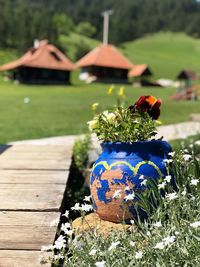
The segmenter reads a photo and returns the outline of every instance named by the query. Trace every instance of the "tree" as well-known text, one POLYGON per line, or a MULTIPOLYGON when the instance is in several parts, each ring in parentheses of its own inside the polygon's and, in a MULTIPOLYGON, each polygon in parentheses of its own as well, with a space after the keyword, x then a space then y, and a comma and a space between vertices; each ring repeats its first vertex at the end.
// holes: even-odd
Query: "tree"
POLYGON ((86 22, 81 22, 76 26, 75 31, 76 32, 80 34, 85 36, 90 37, 94 36, 95 32, 96 34, 96 29, 95 27, 90 24, 92 23, 86 22))
POLYGON ((67 34, 74 29, 74 24, 71 18, 68 16, 64 14, 55 14, 53 17, 53 22, 56 29, 59 35, 60 34, 67 34))

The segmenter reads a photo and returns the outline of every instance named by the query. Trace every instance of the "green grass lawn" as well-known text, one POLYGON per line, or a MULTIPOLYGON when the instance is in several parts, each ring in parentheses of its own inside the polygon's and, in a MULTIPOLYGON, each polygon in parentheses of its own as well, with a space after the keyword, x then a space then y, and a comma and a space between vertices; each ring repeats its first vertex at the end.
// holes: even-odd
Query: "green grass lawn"
POLYGON ((150 35, 148 35, 145 37, 132 42, 127 42, 122 45, 122 51, 134 64, 148 63, 152 69, 153 73, 155 74, 155 78, 168 78, 175 79, 180 70, 185 69, 193 69, 200 72, 200 65, 199 61, 200 55, 200 40, 192 38, 184 33, 178 33, 163 32, 150 35))
MULTIPOLYGON (((107 96, 107 91, 108 85, 100 84, 95 84, 87 85, 80 83, 69 86, 38 86, 16 85, 12 83, 0 81, 0 88, 0 143, 4 143, 9 141, 56 136, 75 134, 79 134, 87 132, 87 127, 86 122, 92 118, 92 113, 90 109, 91 104, 98 101, 105 108, 116 103, 116 96, 107 96), (24 97, 30 98, 30 104, 24 104, 24 97)), ((133 104, 140 95, 147 95, 151 94, 162 99, 162 113, 160 118, 164 124, 174 123, 188 120, 190 113, 200 112, 200 107, 199 102, 188 101, 174 102, 168 98, 174 93, 174 89, 170 88, 135 88, 128 84, 126 88, 128 104, 133 104)))

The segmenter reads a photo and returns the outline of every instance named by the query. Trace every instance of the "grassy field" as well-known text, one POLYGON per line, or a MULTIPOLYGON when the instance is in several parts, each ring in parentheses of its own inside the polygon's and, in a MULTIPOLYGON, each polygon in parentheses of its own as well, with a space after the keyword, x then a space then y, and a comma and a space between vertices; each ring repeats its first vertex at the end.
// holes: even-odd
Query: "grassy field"
POLYGON ((137 64, 144 63, 148 63, 152 69, 154 73, 156 78, 168 78, 175 79, 180 70, 185 69, 193 69, 200 72, 200 66, 199 62, 200 54, 200 40, 188 36, 184 33, 178 33, 162 32, 147 36, 145 38, 139 39, 133 42, 129 42, 125 43, 121 46, 123 48, 122 51, 132 62, 137 64))
MULTIPOLYGON (((90 109, 91 103, 98 102, 105 108, 116 103, 116 96, 107 96, 107 91, 108 85, 100 84, 85 85, 80 83, 76 85, 66 86, 38 86, 16 85, 12 83, 0 81, 0 86, 0 143, 4 143, 9 141, 56 136, 75 134, 79 134, 87 132, 87 127, 86 122, 92 118, 92 113, 90 109), (28 104, 23 103, 26 96, 31 100, 28 104)), ((163 103, 162 108, 162 113, 160 118, 164 124, 174 123, 188 120, 190 113, 200 112, 200 108, 199 101, 194 102, 187 101, 175 102, 170 100, 170 95, 174 94, 174 89, 170 88, 135 88, 127 84, 126 88, 128 104, 132 104, 141 95, 147 95, 151 94, 162 99, 163 103)))
MULTIPOLYGON (((87 127, 86 122, 92 118, 92 113, 90 109, 91 104, 95 102, 100 102, 104 108, 116 103, 116 97, 106 95, 108 85, 100 84, 85 85, 77 79, 78 73, 74 71, 71 86, 36 86, 18 85, 8 82, 3 82, 1 75, 0 78, 0 110, 1 114, 0 119, 0 142, 2 143, 10 141, 43 137, 83 133, 87 132, 87 127), (27 96, 30 100, 29 104, 24 104, 24 100, 27 96)), ((174 78, 179 71, 184 68, 189 68, 194 69, 200 72, 200 65, 199 61, 200 55, 200 41, 187 36, 181 33, 176 34, 168 33, 158 33, 139 40, 122 44, 120 49, 135 63, 149 63, 155 74, 155 78, 161 77, 170 78, 174 78)), ((175 89, 169 88, 135 88, 130 85, 126 85, 128 104, 132 104, 140 95, 155 95, 163 100, 161 119, 164 124, 174 123, 188 120, 190 113, 200 112, 200 108, 199 101, 195 102, 184 101, 176 102, 170 100, 170 96, 175 93, 175 89)), ((64 37, 63 42, 69 45, 68 49, 70 57, 74 58, 73 42, 77 40, 86 42, 93 47, 98 46, 98 41, 75 34, 72 33, 69 37, 64 37)), ((0 51, 0 64, 6 63, 16 57, 15 51, 0 51)), ((121 87, 118 84, 117 88, 121 87)))

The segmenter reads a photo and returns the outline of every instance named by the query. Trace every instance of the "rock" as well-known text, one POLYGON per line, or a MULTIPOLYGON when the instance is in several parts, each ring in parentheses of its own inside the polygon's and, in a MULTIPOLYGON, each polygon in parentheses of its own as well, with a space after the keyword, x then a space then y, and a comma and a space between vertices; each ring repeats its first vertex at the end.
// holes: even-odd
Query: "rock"
POLYGON ((125 224, 109 222, 110 221, 101 220, 97 213, 93 213, 86 215, 84 218, 80 217, 74 220, 72 224, 73 228, 75 229, 75 233, 78 234, 82 234, 82 233, 91 231, 95 229, 97 229, 98 233, 105 237, 109 236, 113 231, 119 232, 120 231, 129 231, 134 229, 136 227, 134 226, 125 224))

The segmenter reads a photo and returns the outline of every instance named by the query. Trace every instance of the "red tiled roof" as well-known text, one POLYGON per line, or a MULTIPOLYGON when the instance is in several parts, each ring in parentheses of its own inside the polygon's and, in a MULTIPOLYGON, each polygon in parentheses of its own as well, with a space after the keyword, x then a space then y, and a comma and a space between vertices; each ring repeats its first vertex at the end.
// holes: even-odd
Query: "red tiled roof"
POLYGON ((112 45, 102 44, 91 51, 79 60, 75 65, 77 68, 91 66, 97 66, 114 68, 127 69, 131 69, 133 65, 132 64, 126 57, 122 55, 116 47, 112 45))
POLYGON ((59 50, 54 46, 48 43, 48 42, 44 40, 39 42, 39 44, 38 48, 33 48, 31 49, 20 58, 17 60, 6 64, 0 67, 0 71, 5 71, 15 69, 21 66, 23 66, 39 68, 54 69, 59 70, 65 70, 69 71, 73 69, 73 63, 59 50))
POLYGON ((131 77, 138 77, 143 75, 145 71, 148 71, 148 74, 151 74, 151 70, 150 72, 149 68, 147 64, 142 64, 138 65, 134 65, 132 69, 129 71, 128 76, 131 77))

